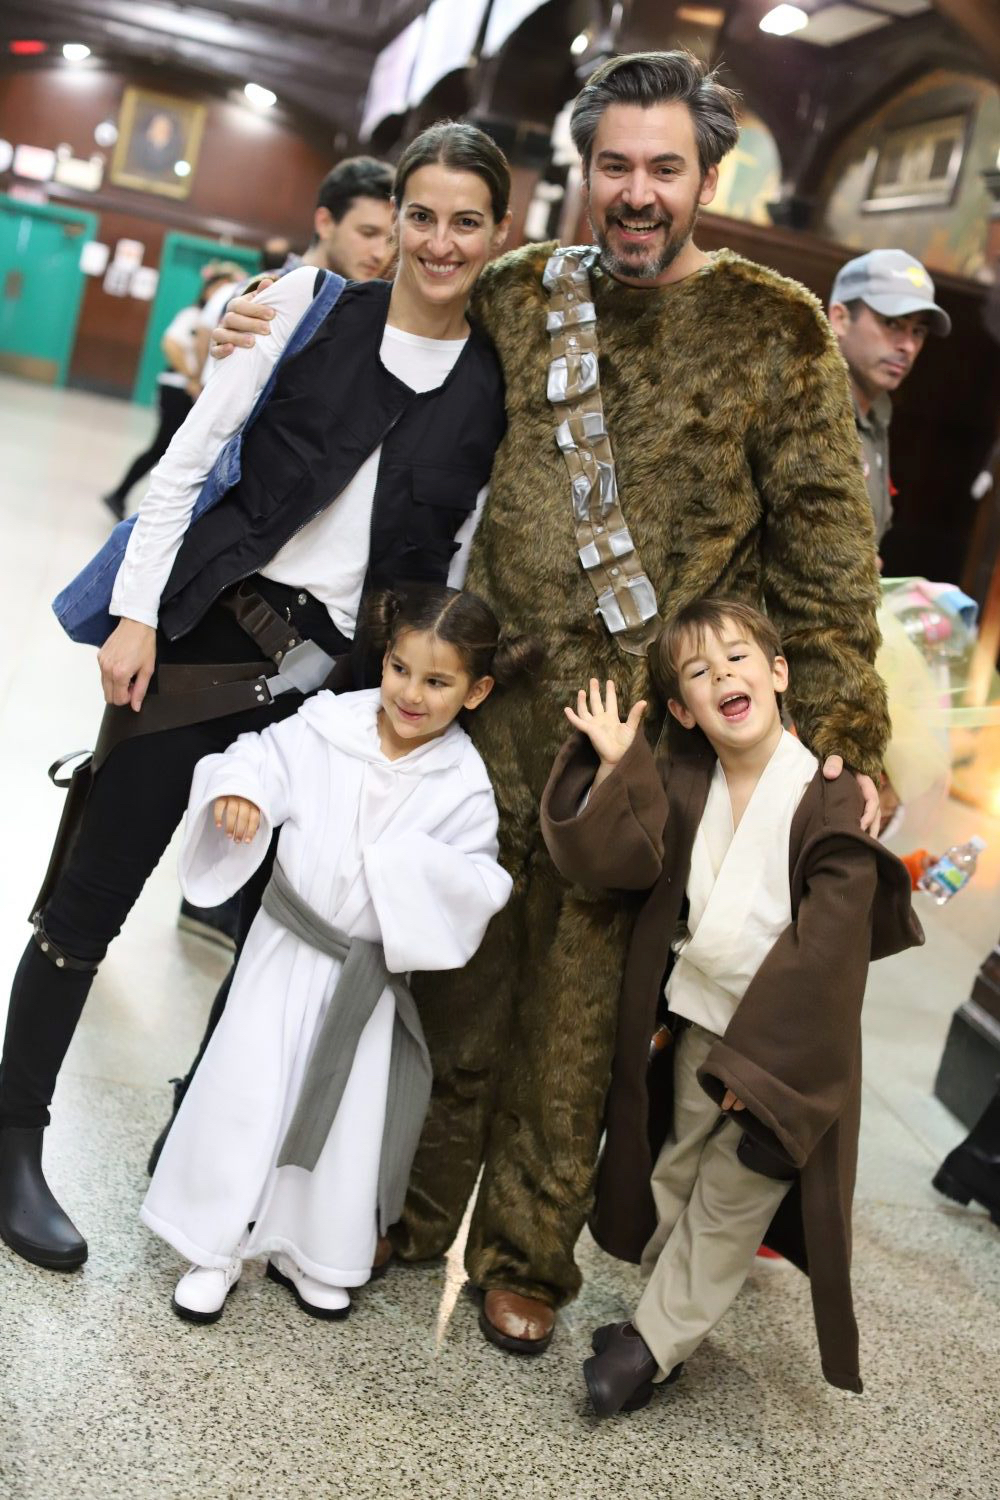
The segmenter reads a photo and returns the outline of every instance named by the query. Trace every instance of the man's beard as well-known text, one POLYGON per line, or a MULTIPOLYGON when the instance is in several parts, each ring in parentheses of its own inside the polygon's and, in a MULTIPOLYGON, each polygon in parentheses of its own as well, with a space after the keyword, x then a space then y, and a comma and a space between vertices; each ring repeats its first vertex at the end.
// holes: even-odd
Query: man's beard
POLYGON ((643 281, 655 281, 671 266, 690 240, 697 219, 698 207, 696 202, 685 221, 678 226, 673 216, 641 212, 626 213, 620 209, 607 216, 604 230, 599 230, 591 216, 591 227, 600 250, 600 262, 603 269, 611 276, 643 281), (650 223, 654 220, 665 229, 664 242, 658 251, 652 247, 638 246, 620 253, 613 249, 609 241, 607 229, 614 224, 650 223))

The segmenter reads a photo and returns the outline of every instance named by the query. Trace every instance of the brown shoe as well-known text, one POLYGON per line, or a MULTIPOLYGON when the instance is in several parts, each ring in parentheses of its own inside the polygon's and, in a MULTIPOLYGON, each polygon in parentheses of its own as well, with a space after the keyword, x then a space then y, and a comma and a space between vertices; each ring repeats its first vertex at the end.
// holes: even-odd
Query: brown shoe
POLYGON ((508 1352, 526 1355, 537 1355, 545 1351, 551 1342, 556 1316, 555 1309, 547 1303, 506 1290, 489 1290, 485 1294, 479 1320, 480 1329, 488 1341, 508 1352))
POLYGON ((389 1238, 380 1235, 377 1240, 376 1248, 369 1280, 373 1281, 385 1275, 393 1258, 393 1248, 389 1238))
POLYGON ((593 1344, 600 1351, 584 1362, 583 1369, 592 1405, 599 1418, 611 1416, 622 1410, 636 1410, 648 1404, 653 1390, 652 1382, 658 1368, 656 1360, 638 1332, 630 1322, 602 1327, 595 1333, 593 1344))

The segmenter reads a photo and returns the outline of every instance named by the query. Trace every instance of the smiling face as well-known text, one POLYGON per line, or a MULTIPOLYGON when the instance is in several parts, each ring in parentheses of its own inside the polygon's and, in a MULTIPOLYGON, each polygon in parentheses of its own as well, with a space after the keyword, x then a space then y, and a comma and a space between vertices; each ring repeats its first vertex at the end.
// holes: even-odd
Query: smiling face
POLYGON ((772 662, 766 652, 734 621, 726 621, 719 632, 707 627, 701 635, 691 630, 682 637, 676 658, 677 678, 684 701, 671 699, 668 706, 675 718, 686 728, 700 727, 716 751, 751 751, 781 734, 781 718, 776 695, 788 687, 788 668, 784 657, 778 655, 772 662))
POLYGON ((471 171, 449 169, 437 162, 414 169, 407 179, 396 222, 399 244, 399 259, 396 282, 409 297, 437 309, 464 308, 483 266, 505 243, 510 221, 509 212, 498 225, 493 218, 490 190, 483 179, 471 171))
POLYGON ((882 392, 896 390, 909 373, 926 340, 930 325, 930 316, 926 311, 889 318, 863 303, 854 313, 843 303, 834 303, 830 309, 830 319, 854 383, 864 399, 870 403, 882 392))
POLYGON ((380 732, 383 750, 394 759, 443 734, 462 709, 474 709, 488 696, 494 684, 493 677, 485 676, 474 682, 457 649, 429 631, 410 630, 400 634, 385 653, 382 670, 380 732))
POLYGON ((692 115, 687 105, 677 101, 645 108, 638 105, 610 105, 601 116, 595 133, 586 187, 591 224, 605 270, 625 283, 646 286, 676 279, 676 263, 689 244, 699 208, 714 198, 719 174, 714 166, 702 175, 692 115))

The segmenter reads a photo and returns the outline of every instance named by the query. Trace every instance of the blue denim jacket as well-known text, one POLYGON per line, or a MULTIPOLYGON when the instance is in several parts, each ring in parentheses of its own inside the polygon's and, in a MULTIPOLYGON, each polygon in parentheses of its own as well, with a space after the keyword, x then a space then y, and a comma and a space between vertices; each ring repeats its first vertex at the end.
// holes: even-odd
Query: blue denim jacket
MULTIPOLYGON (((52 607, 62 627, 74 641, 95 646, 102 646, 118 622, 109 612, 112 591, 136 519, 134 515, 117 524, 105 544, 73 580, 56 596, 52 607)), ((294 329, 286 346, 241 428, 225 443, 196 499, 191 516, 192 521, 216 504, 240 479, 242 443, 246 433, 271 397, 279 371, 285 361, 306 346, 335 305, 346 283, 340 276, 324 270, 322 282, 311 303, 294 329)))

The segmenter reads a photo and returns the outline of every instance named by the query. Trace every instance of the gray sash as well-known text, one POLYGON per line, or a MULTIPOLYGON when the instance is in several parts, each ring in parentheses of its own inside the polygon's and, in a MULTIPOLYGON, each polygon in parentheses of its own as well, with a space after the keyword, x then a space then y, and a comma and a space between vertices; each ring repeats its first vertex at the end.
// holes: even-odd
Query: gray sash
POLYGON ((261 903, 268 915, 304 943, 344 963, 309 1059, 301 1092, 278 1157, 278 1166, 297 1166, 311 1171, 316 1165, 340 1106, 361 1034, 386 986, 394 992, 396 1008, 391 1050, 387 1105, 378 1180, 378 1220, 381 1233, 400 1218, 419 1136, 430 1101, 432 1068, 416 1005, 407 984, 386 969, 382 946, 344 935, 315 912, 294 889, 277 862, 261 903))

